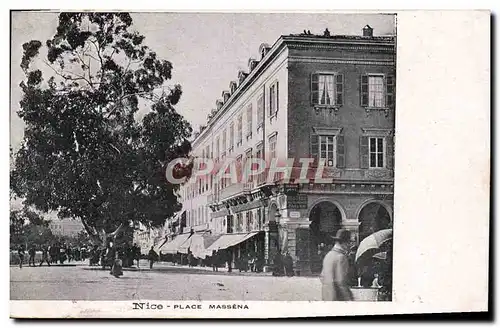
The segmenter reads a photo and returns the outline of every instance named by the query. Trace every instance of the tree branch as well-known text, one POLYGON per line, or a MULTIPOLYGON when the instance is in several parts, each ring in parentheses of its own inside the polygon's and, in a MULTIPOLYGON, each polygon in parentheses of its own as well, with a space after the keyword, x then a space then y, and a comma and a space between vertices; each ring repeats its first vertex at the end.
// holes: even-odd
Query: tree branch
POLYGON ((120 225, 114 232, 110 233, 107 234, 108 237, 114 237, 112 238, 116 237, 116 234, 117 236, 120 231, 121 233, 121 230, 125 227, 124 223, 121 223, 120 225))
POLYGON ((50 68, 59 76, 68 81, 76 81, 83 80, 93 89, 95 89, 93 85, 94 83, 89 81, 86 77, 80 75, 72 72, 62 71, 60 72, 58 71, 44 60, 43 62, 50 68), (65 75, 62 73, 72 74, 76 76, 77 77, 73 77, 65 75))

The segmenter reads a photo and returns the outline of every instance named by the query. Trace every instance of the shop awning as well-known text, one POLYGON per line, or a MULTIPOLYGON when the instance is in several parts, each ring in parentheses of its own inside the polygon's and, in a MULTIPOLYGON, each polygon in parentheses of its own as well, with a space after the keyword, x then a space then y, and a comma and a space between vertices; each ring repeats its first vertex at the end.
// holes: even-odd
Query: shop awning
POLYGON ((217 240, 221 236, 214 236, 207 232, 205 233, 196 233, 184 243, 179 247, 179 252, 182 253, 187 254, 189 249, 191 251, 194 257, 204 259, 208 256, 212 256, 212 252, 207 249, 213 242, 217 240))
POLYGON ((253 232, 249 233, 229 234, 223 235, 207 248, 207 251, 211 254, 213 250, 218 251, 216 250, 225 249, 229 247, 234 246, 254 236, 260 232, 253 232))
POLYGON ((191 235, 192 234, 189 233, 185 234, 177 235, 173 240, 166 243, 160 248, 161 253, 176 254, 179 250, 180 246, 188 240, 191 235))

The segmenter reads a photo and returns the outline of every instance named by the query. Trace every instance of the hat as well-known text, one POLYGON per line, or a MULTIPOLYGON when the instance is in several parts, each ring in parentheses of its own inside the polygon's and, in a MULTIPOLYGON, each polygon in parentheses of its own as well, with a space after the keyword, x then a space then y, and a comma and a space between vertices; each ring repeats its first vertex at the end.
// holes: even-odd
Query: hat
POLYGON ((335 241, 343 242, 347 242, 350 241, 351 234, 349 230, 342 228, 338 230, 335 237, 333 237, 331 238, 335 241))

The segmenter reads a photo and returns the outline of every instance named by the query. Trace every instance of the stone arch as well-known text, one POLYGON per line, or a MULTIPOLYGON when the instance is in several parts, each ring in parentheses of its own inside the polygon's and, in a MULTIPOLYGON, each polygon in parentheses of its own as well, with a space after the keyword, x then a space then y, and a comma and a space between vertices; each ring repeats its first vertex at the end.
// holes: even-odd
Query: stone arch
POLYGON ((360 207, 357 212, 357 219, 359 223, 359 240, 362 240, 372 233, 380 230, 390 228, 392 225, 392 217, 390 208, 382 202, 377 200, 369 200, 362 203, 360 207))
POLYGON ((391 224, 393 223, 393 212, 391 207, 384 202, 384 201, 372 198, 373 199, 368 199, 366 200, 362 203, 360 205, 356 211, 355 215, 356 221, 357 219, 359 223, 359 216, 363 208, 367 205, 371 203, 376 203, 384 207, 390 216, 391 224))
POLYGON ((267 214, 267 222, 274 221, 275 219, 275 214, 280 211, 279 210, 278 205, 276 201, 271 201, 269 204, 267 214))
POLYGON ((314 208, 314 207, 320 203, 324 202, 328 202, 331 203, 337 207, 341 214, 342 221, 346 221, 347 219, 346 213, 345 209, 341 206, 339 202, 330 198, 326 197, 320 197, 312 203, 308 210, 308 218, 310 219, 311 212, 314 208))

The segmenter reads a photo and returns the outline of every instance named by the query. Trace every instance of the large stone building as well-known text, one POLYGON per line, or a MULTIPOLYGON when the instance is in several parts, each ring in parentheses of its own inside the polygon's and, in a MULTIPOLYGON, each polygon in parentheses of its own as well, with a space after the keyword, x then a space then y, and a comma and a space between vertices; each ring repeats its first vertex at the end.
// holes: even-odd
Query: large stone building
POLYGON ((262 43, 259 50, 260 58, 248 60, 248 72, 239 71, 237 81, 231 82, 211 113, 207 124, 196 137, 193 143, 193 155, 220 163, 230 158, 235 159, 237 164, 244 163, 250 158, 260 158, 269 163, 275 159, 279 165, 291 158, 292 175, 288 182, 285 172, 272 174, 272 181, 266 180, 267 171, 246 181, 236 181, 211 174, 198 179, 193 178, 181 188, 185 226, 180 233, 220 236, 208 250, 230 249, 234 260, 243 253, 254 252, 270 263, 276 252, 289 252, 294 260, 296 270, 304 272, 317 271, 319 267, 318 246, 342 226, 353 232, 353 241, 359 241, 372 232, 392 225, 393 201, 395 70, 395 36, 374 36, 371 28, 366 25, 358 36, 331 35, 327 29, 323 35, 295 34, 282 36, 271 46, 262 43), (303 162, 311 160, 307 173, 308 182, 298 177, 303 162))
POLYGON ((56 217, 51 219, 49 223, 49 227, 53 234, 57 236, 66 237, 76 237, 80 232, 84 231, 84 226, 80 221, 68 218, 60 219, 56 217))

